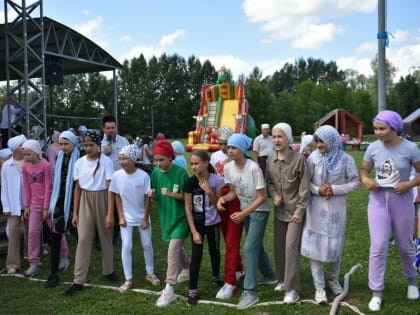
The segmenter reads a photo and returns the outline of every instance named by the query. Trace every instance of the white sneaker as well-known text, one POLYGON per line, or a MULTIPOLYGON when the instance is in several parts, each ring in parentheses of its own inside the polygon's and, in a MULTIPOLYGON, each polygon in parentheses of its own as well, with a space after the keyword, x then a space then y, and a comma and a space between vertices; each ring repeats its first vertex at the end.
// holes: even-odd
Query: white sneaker
POLYGON ((282 282, 278 282, 275 288, 274 287, 274 291, 280 292, 284 291, 284 283, 282 282))
POLYGON ((325 289, 321 288, 317 288, 315 292, 315 300, 318 304, 323 303, 327 303, 327 298, 325 289))
POLYGON ((226 283, 225 283, 223 287, 219 289, 219 290, 216 295, 216 298, 221 299, 227 299, 232 297, 236 290, 236 287, 233 285, 226 283))
POLYGON ((12 274, 16 274, 17 270, 15 268, 11 268, 7 270, 7 274, 11 275, 12 274))
POLYGON ((180 273, 178 274, 177 279, 177 283, 181 283, 184 282, 189 281, 189 268, 185 268, 187 269, 182 269, 180 273))
POLYGON ((163 290, 162 290, 161 294, 156 303, 156 306, 159 307, 163 307, 167 306, 173 302, 176 301, 177 298, 174 292, 170 292, 165 289, 163 290))
POLYGON ((259 300, 258 296, 256 294, 249 291, 244 291, 241 296, 240 300, 236 307, 238 308, 236 309, 245 309, 257 303, 259 300))
POLYGON ((32 262, 31 264, 30 262, 30 267, 24 272, 25 277, 33 277, 39 274, 40 270, 39 265, 40 264, 36 262, 32 262))
POLYGON ((408 285, 407 298, 411 300, 414 300, 419 298, 419 290, 417 286, 413 285, 408 285))
POLYGON ((329 283, 329 287, 332 292, 334 295, 338 295, 342 293, 343 289, 338 280, 330 280, 329 283))
POLYGON ((70 262, 68 257, 66 256, 62 256, 64 257, 60 257, 59 266, 59 270, 65 270, 63 271, 67 270, 70 265, 70 262))
POLYGON ((374 312, 376 311, 380 311, 381 307, 382 299, 379 297, 375 297, 377 296, 373 297, 372 297, 368 305, 369 309, 374 312))
POLYGON ((292 289, 286 292, 284 297, 283 302, 288 304, 295 303, 299 300, 299 296, 298 292, 292 289))

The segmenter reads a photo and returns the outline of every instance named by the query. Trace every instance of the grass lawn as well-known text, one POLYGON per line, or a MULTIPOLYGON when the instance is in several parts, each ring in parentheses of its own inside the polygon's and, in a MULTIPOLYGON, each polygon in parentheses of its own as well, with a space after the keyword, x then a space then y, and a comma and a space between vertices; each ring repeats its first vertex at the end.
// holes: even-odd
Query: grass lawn
MULTIPOLYGON (((20 277, 1 275, 0 280, 0 314, 145 314, 216 314, 220 315, 247 314, 263 315, 274 314, 329 314, 331 306, 310 304, 304 300, 313 299, 314 291, 308 261, 302 258, 301 273, 302 290, 300 302, 292 305, 270 304, 265 302, 282 302, 283 293, 276 293, 270 285, 259 286, 257 292, 263 304, 241 311, 227 305, 201 303, 194 307, 188 306, 184 300, 180 299, 169 307, 161 309, 155 306, 157 295, 132 291, 122 295, 116 290, 123 281, 123 275, 120 254, 120 246, 114 246, 114 261, 115 271, 121 276, 121 281, 112 284, 101 276, 101 262, 100 251, 93 249, 88 278, 88 283, 109 286, 104 288, 91 287, 77 293, 71 298, 64 296, 64 292, 69 286, 73 277, 73 266, 75 250, 75 239, 69 238, 70 247, 71 267, 60 275, 62 281, 59 286, 53 289, 45 289, 42 281, 34 281, 20 277)), ((369 240, 366 211, 369 192, 363 187, 356 192, 348 195, 346 242, 342 260, 341 279, 356 263, 362 266, 351 276, 349 294, 344 301, 357 307, 361 313, 369 313, 367 305, 371 296, 367 282, 369 240)), ((390 245, 387 268, 383 307, 380 314, 420 314, 420 306, 418 301, 409 301, 406 297, 406 281, 403 275, 398 252, 394 245, 390 245)), ((217 288, 211 285, 211 271, 207 249, 205 248, 199 283, 200 299, 216 302, 225 302, 233 305, 238 302, 240 291, 231 299, 224 301, 215 299, 217 288)), ((152 205, 153 242, 155 254, 155 271, 163 283, 165 279, 167 244, 161 241, 156 204, 152 205)), ((145 281, 144 261, 139 236, 135 234, 133 256, 134 288, 150 290, 157 292, 164 286, 154 287, 145 281)), ((271 215, 265 238, 266 249, 272 254, 273 242, 273 224, 271 215)), ((49 273, 49 256, 41 256, 42 270, 36 279, 45 280, 49 273)), ((186 296, 188 292, 188 283, 181 283, 175 289, 177 294, 186 296)), ((351 152, 359 166, 364 152, 351 152)), ((337 314, 355 314, 351 309, 341 306, 337 314)), ((186 250, 190 253, 190 239, 186 239, 186 250)), ((0 266, 5 266, 5 256, 0 258, 0 266)), ((223 264, 220 272, 223 274, 223 264)), ((26 261, 23 267, 27 268, 26 261)))

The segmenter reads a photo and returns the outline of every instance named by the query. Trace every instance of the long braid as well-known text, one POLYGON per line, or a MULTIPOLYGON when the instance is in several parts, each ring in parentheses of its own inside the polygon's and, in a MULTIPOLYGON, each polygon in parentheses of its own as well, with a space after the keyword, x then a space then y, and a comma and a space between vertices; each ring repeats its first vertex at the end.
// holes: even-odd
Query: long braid
POLYGON ((95 179, 95 175, 100 165, 100 161, 101 153, 99 150, 98 155, 98 159, 96 167, 94 171, 93 176, 95 179))

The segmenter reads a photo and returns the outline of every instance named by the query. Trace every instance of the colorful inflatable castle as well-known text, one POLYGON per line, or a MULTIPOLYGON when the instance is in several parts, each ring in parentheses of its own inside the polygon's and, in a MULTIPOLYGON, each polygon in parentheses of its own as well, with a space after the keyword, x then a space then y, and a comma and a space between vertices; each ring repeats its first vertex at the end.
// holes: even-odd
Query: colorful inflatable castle
POLYGON ((229 126, 237 133, 243 133, 253 138, 257 135, 254 121, 248 113, 249 109, 249 105, 245 97, 245 91, 242 83, 236 84, 229 80, 230 75, 229 71, 223 67, 218 72, 218 79, 216 84, 211 86, 204 84, 201 91, 201 98, 199 110, 197 115, 192 117, 196 120, 196 130, 188 132, 188 143, 185 147, 187 151, 199 150, 216 151, 220 148, 217 143, 217 129, 225 126, 229 126))

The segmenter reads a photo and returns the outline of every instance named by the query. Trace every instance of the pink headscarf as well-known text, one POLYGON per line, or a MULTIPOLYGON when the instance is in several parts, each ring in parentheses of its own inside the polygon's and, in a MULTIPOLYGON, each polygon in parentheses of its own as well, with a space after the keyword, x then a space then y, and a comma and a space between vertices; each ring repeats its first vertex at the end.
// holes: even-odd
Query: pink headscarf
POLYGON ((23 149, 28 149, 32 151, 37 154, 40 159, 42 159, 42 154, 40 145, 38 141, 31 139, 26 141, 25 141, 22 146, 23 149))

